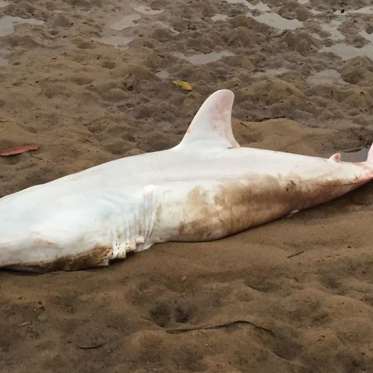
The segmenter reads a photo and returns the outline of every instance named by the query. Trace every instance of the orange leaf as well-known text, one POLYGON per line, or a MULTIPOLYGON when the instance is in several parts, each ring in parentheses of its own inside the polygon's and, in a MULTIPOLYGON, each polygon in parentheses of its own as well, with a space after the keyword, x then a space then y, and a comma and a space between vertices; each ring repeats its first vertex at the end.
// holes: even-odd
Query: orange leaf
POLYGON ((0 150, 0 156, 3 157, 13 156, 21 154, 27 152, 38 150, 41 147, 38 145, 33 144, 29 145, 19 146, 16 147, 0 150))

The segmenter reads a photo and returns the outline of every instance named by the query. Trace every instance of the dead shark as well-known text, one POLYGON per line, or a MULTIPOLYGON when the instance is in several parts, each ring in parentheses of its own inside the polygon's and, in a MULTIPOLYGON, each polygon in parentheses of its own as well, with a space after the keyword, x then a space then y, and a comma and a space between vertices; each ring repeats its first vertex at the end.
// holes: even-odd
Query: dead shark
POLYGON ((106 163, 56 180, 45 184, 32 187, 0 199, 0 267, 28 271, 72 270, 109 265, 112 260, 125 258, 129 253, 144 250, 156 243, 171 241, 204 241, 222 238, 287 215, 331 200, 365 184, 373 179, 373 151, 370 150, 367 161, 358 163, 342 162, 338 153, 328 159, 239 146, 232 133, 231 114, 234 96, 230 90, 220 90, 211 95, 204 103, 194 118, 180 144, 167 150, 128 157, 106 163))

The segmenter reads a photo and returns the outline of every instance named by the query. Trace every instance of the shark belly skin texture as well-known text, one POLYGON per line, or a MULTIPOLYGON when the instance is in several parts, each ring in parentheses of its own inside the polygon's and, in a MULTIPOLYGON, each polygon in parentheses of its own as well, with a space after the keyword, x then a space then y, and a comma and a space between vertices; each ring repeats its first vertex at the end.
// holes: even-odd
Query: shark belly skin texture
POLYGON ((250 148, 240 147, 233 136, 231 125, 231 114, 233 95, 230 91, 222 90, 216 92, 208 98, 199 110, 180 144, 167 150, 124 158, 91 168, 56 180, 49 183, 32 187, 0 199, 0 267, 33 271, 72 270, 109 265, 111 260, 126 258, 128 253, 144 250, 159 242, 176 241, 202 241, 218 239, 334 199, 370 181, 373 177, 373 158, 371 150, 366 162, 355 163, 341 162, 338 153, 328 159, 250 148))

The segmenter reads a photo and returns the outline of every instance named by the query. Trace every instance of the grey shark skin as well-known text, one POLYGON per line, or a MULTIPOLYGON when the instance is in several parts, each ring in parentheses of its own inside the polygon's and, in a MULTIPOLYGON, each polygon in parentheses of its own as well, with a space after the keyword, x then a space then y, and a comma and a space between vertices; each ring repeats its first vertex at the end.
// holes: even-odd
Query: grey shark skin
POLYGON ((259 149, 240 147, 233 135, 231 125, 231 111, 234 97, 232 91, 222 90, 216 92, 208 98, 199 110, 180 144, 167 150, 123 158, 70 175, 45 184, 32 187, 0 199, 0 267, 27 271, 71 270, 108 265, 111 260, 125 258, 128 253, 144 250, 156 243, 170 241, 202 241, 218 239, 338 197, 372 180, 373 176, 373 151, 369 152, 367 161, 358 163, 342 162, 338 153, 327 159, 259 149))

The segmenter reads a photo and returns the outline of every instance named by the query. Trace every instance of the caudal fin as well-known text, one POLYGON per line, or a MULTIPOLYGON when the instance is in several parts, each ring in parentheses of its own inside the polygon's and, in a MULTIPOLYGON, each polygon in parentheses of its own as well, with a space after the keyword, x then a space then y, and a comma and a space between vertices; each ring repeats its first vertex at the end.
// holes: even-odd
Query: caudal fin
POLYGON ((367 161, 367 163, 372 163, 373 165, 373 144, 372 144, 368 152, 367 161))

